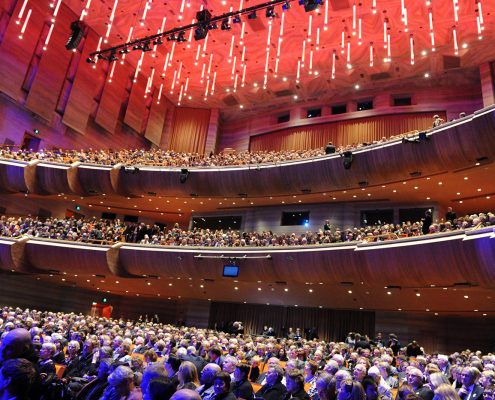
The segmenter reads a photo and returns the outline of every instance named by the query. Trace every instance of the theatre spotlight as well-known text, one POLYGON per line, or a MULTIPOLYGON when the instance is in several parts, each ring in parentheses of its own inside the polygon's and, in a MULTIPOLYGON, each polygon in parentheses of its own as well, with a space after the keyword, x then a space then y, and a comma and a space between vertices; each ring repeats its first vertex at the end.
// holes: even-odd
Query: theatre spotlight
POLYGON ((126 46, 126 48, 119 50, 119 54, 126 54, 130 53, 130 51, 126 46))
POLYGON ((199 23, 202 23, 208 25, 212 17, 211 14, 207 9, 203 9, 203 10, 197 12, 196 14, 196 18, 199 23))
POLYGON ((194 38, 196 41, 200 40, 205 39, 208 33, 208 30, 206 26, 201 25, 197 27, 194 32, 194 38))
POLYGON ((175 33, 173 33, 173 34, 167 37, 167 41, 173 41, 177 40, 176 35, 175 37, 175 33))
POLYGON ((158 38, 154 40, 153 44, 156 45, 162 45, 163 43, 162 37, 158 37, 158 38))
POLYGON ((350 151, 345 151, 342 155, 344 159, 343 161, 343 165, 346 170, 350 169, 353 161, 353 153, 350 151))
POLYGON ((267 6, 266 13, 266 18, 272 18, 276 16, 274 9, 274 6, 269 6, 268 8, 267 6))
POLYGON ((109 57, 109 62, 118 61, 118 60, 120 58, 116 57, 115 52, 112 52, 109 57))
POLYGON ((185 42, 188 40, 185 37, 185 33, 184 31, 180 31, 178 34, 177 38, 177 42, 182 43, 180 42, 185 42))
POLYGON ((218 26, 216 22, 212 23, 208 25, 208 29, 211 30, 218 29, 218 26))
POLYGON ((431 139, 426 135, 428 134, 424 131, 420 132, 419 133, 419 140, 422 141, 428 141, 431 139))
POLYGON ((230 27, 228 19, 224 19, 221 24, 221 30, 229 30, 231 29, 231 25, 230 27))
POLYGON ((87 63, 94 64, 96 63, 96 60, 90 57, 89 56, 86 60, 87 63))
POLYGON ((256 12, 254 9, 252 12, 248 14, 248 19, 256 19, 257 17, 256 12))
POLYGON ((288 11, 289 10, 291 6, 289 1, 286 1, 282 6, 282 10, 284 11, 288 11))
POLYGON ((144 42, 144 43, 142 47, 142 51, 144 52, 148 52, 152 50, 152 48, 149 41, 148 41, 144 42))
POLYGON ((241 23, 241 19, 239 15, 235 15, 237 16, 234 16, 232 22, 235 23, 241 23))
POLYGON ((142 43, 138 43, 134 45, 132 49, 135 50, 142 50, 143 48, 143 47, 142 43))
POLYGON ((306 12, 310 12, 316 10, 319 6, 323 4, 323 0, 300 0, 299 3, 301 5, 304 5, 304 8, 306 12))
POLYGON ((187 181, 189 174, 189 173, 188 169, 181 169, 179 180, 181 184, 183 184, 187 181))

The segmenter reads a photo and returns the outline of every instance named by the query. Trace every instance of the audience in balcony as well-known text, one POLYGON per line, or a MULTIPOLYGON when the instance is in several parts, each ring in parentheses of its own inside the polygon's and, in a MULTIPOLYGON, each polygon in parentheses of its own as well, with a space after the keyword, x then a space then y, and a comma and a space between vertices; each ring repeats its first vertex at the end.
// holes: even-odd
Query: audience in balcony
POLYGON ((324 147, 315 149, 299 150, 267 151, 243 151, 239 152, 233 151, 226 151, 216 154, 203 155, 196 153, 182 153, 168 150, 156 149, 127 149, 114 151, 110 150, 96 149, 67 150, 61 149, 46 149, 35 152, 28 150, 15 150, 11 147, 0 148, 0 159, 10 159, 30 162, 35 160, 39 160, 59 163, 70 164, 77 162, 111 166, 119 164, 127 166, 150 166, 173 167, 212 167, 250 165, 255 165, 267 163, 276 163, 318 157, 329 154, 355 150, 362 147, 384 143, 413 135, 409 132, 392 136, 371 142, 356 143, 337 146, 330 142, 324 147))
MULTIPOLYGON (((27 398, 35 400, 55 394, 47 376, 54 370, 44 371, 45 363, 53 366, 54 342, 60 336, 87 344, 74 359, 89 360, 96 375, 85 374, 85 385, 76 386, 70 376, 65 375, 65 379, 52 378, 54 384, 71 388, 68 393, 86 400, 113 399, 197 399, 195 392, 202 399, 252 399, 255 391, 257 399, 273 400, 298 399, 343 400, 388 399, 393 397, 393 391, 380 371, 383 367, 399 377, 400 384, 396 399, 402 400, 431 400, 435 394, 435 399, 470 400, 493 399, 495 370, 495 355, 466 350, 448 355, 426 354, 407 359, 406 348, 400 348, 396 359, 389 355, 394 353, 390 348, 371 342, 371 351, 346 342, 281 338, 265 336, 237 335, 209 330, 139 321, 133 323, 90 316, 16 309, 5 307, 0 309, 0 398, 27 398), (139 387, 141 373, 131 370, 132 360, 120 362, 112 359, 112 351, 104 348, 112 343, 116 351, 123 343, 141 347, 142 338, 146 338, 144 346, 151 351, 160 340, 166 344, 162 359, 145 367, 139 387), (196 366, 185 359, 188 348, 220 348, 226 362, 236 361, 233 379, 227 369, 214 362, 211 352, 203 352, 203 360, 208 363, 201 373, 201 386, 197 387, 196 366), (266 383, 253 389, 247 378, 250 371, 249 359, 244 358, 250 349, 261 355, 268 348, 273 349, 273 354, 267 362, 266 383), (282 347, 290 357, 283 370, 275 355, 282 347), (174 382, 175 368, 170 368, 171 360, 178 360, 178 388, 174 382), (41 353, 36 352, 32 341, 37 334, 42 342, 41 353), (324 371, 318 370, 320 356, 325 362, 324 371), (461 380, 459 387, 453 379, 461 380), (406 371, 406 376, 401 375, 399 371, 406 371), (427 383, 425 374, 430 375, 427 383)), ((78 348, 69 342, 70 352, 78 348)))
POLYGON ((86 243, 107 244, 121 242, 173 246, 236 247, 260 247, 314 245, 360 241, 379 241, 444 232, 487 226, 495 226, 495 213, 489 212, 463 216, 451 221, 431 223, 431 214, 428 220, 413 223, 387 224, 341 229, 337 227, 331 227, 314 232, 308 231, 302 234, 276 234, 270 231, 256 232, 243 232, 232 230, 215 230, 194 228, 190 230, 182 230, 177 223, 170 229, 161 229, 158 225, 134 224, 125 224, 118 219, 112 220, 101 219, 51 218, 42 219, 37 217, 0 217, 0 236, 19 238, 25 236, 30 237, 74 241, 86 243))

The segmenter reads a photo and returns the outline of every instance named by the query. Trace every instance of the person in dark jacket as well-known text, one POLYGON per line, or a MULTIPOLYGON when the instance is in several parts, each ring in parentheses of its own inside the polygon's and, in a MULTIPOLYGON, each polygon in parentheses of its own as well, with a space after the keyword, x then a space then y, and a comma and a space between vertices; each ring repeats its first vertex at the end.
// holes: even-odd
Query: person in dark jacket
POLYGON ((279 365, 275 365, 270 367, 266 376, 266 384, 262 386, 256 394, 256 399, 273 400, 278 400, 283 399, 287 396, 287 391, 286 387, 282 384, 282 380, 284 375, 283 369, 279 365))
POLYGON ((236 400, 236 396, 230 391, 230 385, 231 381, 230 374, 224 371, 219 371, 216 375, 214 379, 214 395, 213 400, 236 400))
POLYGON ((251 384, 248 379, 250 369, 249 365, 245 364, 239 364, 236 368, 234 372, 234 382, 231 390, 234 395, 239 399, 240 398, 246 400, 252 400, 254 397, 254 393, 253 388, 251 384))
POLYGON ((310 399, 309 395, 305 392, 304 387, 304 377, 302 373, 298 370, 293 370, 288 372, 286 378, 287 390, 288 392, 285 398, 287 400, 291 399, 306 400, 310 399))

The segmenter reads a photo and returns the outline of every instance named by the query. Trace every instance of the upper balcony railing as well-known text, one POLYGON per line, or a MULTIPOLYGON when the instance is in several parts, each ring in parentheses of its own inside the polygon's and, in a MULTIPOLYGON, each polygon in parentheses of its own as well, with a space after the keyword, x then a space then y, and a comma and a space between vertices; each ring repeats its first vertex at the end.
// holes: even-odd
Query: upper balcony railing
POLYGON ((168 167, 118 164, 113 166, 81 163, 65 164, 36 160, 30 162, 8 159, 0 159, 0 191, 12 193, 22 191, 45 195, 64 193, 72 193, 83 196, 114 193, 124 196, 137 196, 151 192, 165 196, 189 196, 194 193, 200 196, 237 196, 241 194, 251 196, 284 195, 305 192, 315 193, 353 188, 365 180, 370 186, 407 179, 418 174, 429 175, 474 166, 479 160, 490 161, 495 158, 495 105, 458 120, 447 123, 405 143, 400 139, 354 149, 352 166, 344 170, 341 153, 283 162, 214 167, 188 167, 185 182, 181 183, 180 179, 182 167, 168 167))

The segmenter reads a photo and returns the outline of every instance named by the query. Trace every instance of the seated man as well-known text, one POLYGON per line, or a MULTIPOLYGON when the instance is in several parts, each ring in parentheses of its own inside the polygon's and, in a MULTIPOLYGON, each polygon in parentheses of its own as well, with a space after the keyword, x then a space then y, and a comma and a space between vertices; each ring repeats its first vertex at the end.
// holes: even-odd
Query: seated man
POLYGON ((29 394, 31 389, 37 378, 37 373, 31 362, 25 359, 19 358, 7 360, 2 364, 0 371, 0 398, 5 399, 28 399, 30 398, 29 394))
POLYGON ((291 399, 308 400, 310 399, 309 395, 305 392, 304 387, 304 377, 301 371, 295 370, 291 370, 293 371, 288 372, 286 378, 287 385, 287 389, 288 393, 285 398, 286 400, 291 399))
POLYGON ((203 400, 210 400, 214 398, 215 394, 213 385, 216 374, 222 370, 217 364, 213 363, 209 363, 204 367, 200 377, 200 382, 202 385, 197 390, 203 400))
POLYGON ((262 386, 256 394, 256 399, 273 400, 277 400, 284 399, 287 394, 287 390, 283 384, 282 385, 282 380, 284 376, 284 372, 282 368, 278 365, 270 366, 266 378, 266 384, 262 386))
POLYGON ((236 397, 236 398, 240 398, 245 400, 249 400, 253 399, 254 395, 253 388, 251 384, 248 379, 249 372, 250 370, 250 366, 246 364, 239 364, 236 368, 234 372, 234 381, 232 385, 231 384, 232 391, 236 397))
POLYGON ((482 400, 484 388, 476 383, 480 375, 480 371, 474 367, 467 367, 462 370, 461 379, 462 377, 462 388, 458 391, 459 397, 463 400, 482 400))
POLYGON ((434 392, 428 387, 423 385, 423 381, 424 377, 422 372, 418 368, 410 367, 407 374, 407 382, 413 389, 416 395, 420 396, 424 400, 432 400, 434 396, 434 392))

